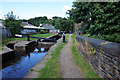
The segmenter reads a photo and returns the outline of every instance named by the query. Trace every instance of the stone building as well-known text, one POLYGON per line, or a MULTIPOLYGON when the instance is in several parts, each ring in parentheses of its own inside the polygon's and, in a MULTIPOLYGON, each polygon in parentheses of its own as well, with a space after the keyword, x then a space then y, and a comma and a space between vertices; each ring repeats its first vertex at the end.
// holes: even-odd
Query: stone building
POLYGON ((11 37, 12 37, 12 35, 8 27, 7 29, 3 24, 4 24, 4 21, 0 21, 0 39, 4 39, 3 40, 8 38, 11 37))
POLYGON ((41 30, 41 28, 30 24, 27 22, 23 22, 22 21, 21 26, 23 26, 23 29, 21 30, 21 34, 34 34, 38 32, 40 28, 41 30))
POLYGON ((51 24, 43 24, 40 26, 42 30, 46 30, 44 29, 48 30, 49 33, 56 33, 61 32, 55 28, 56 27, 51 25, 51 24))

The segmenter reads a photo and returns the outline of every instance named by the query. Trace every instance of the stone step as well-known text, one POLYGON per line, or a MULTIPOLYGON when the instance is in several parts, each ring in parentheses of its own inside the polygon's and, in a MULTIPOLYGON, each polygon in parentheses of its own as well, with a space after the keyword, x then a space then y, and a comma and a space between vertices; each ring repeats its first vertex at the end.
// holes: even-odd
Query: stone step
POLYGON ((35 41, 23 41, 19 42, 14 45, 14 49, 16 53, 28 51, 28 50, 37 44, 37 42, 35 41))

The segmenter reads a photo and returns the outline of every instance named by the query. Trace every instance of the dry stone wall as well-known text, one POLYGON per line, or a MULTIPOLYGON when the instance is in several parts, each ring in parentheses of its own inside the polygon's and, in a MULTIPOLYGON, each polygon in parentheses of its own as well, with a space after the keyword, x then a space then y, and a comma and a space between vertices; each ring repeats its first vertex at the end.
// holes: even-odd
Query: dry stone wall
POLYGON ((108 78, 111 79, 120 79, 120 44, 112 42, 104 41, 106 40, 95 39, 83 36, 77 35, 76 38, 76 44, 78 48, 80 51, 80 52, 83 56, 90 64, 96 73, 102 77, 108 79, 108 78))

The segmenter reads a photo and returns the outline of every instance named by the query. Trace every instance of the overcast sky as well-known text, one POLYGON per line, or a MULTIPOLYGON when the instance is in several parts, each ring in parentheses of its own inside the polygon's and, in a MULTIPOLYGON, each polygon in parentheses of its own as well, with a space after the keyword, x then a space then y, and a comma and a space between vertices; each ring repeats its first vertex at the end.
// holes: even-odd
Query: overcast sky
POLYGON ((68 0, 70 1, 66 0, 59 0, 61 1, 56 0, 58 1, 52 0, 47 1, 49 0, 28 0, 30 1, 26 0, 22 1, 23 0, 15 0, 17 1, 13 0, 11 0, 7 1, 9 0, 5 0, 1 2, 0 3, 0 11, 1 9, 0 14, 0 19, 3 19, 5 14, 6 14, 11 11, 13 11, 15 15, 19 16, 20 19, 26 19, 42 16, 47 16, 48 18, 52 18, 54 16, 66 17, 69 15, 66 15, 66 11, 70 9, 71 9, 72 4, 73 0, 68 0))

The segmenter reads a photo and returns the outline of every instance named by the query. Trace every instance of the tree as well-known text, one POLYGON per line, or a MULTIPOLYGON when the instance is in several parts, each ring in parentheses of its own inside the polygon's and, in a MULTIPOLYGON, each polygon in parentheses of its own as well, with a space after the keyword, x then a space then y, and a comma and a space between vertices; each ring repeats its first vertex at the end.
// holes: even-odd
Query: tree
POLYGON ((62 18, 61 19, 60 17, 56 19, 55 24, 55 28, 62 30, 63 30, 62 27, 63 23, 62 18))
POLYGON ((61 18, 60 17, 56 19, 55 24, 55 28, 59 29, 63 31, 69 32, 73 31, 73 21, 71 19, 61 18))
POLYGON ((10 21, 6 20, 8 21, 5 21, 4 27, 5 26, 9 28, 11 32, 13 37, 14 37, 15 34, 20 34, 20 31, 22 28, 21 24, 20 26, 21 22, 17 21, 10 21))
POLYGON ((55 20, 60 17, 57 16, 52 17, 53 20, 55 20))
POLYGON ((94 2, 90 3, 92 2, 75 2, 73 3, 73 7, 70 11, 69 9, 68 15, 69 14, 71 19, 73 19, 75 23, 79 23, 83 22, 82 29, 83 29, 85 33, 90 34, 90 36, 98 36, 102 38, 103 39, 111 41, 120 42, 120 36, 117 35, 120 35, 120 25, 119 27, 120 21, 120 17, 119 13, 120 9, 120 2, 94 2), (114 36, 111 39, 110 35, 114 36))
POLYGON ((13 38, 15 34, 20 33, 21 29, 22 29, 21 22, 22 21, 16 20, 16 18, 17 20, 16 15, 15 16, 11 10, 11 12, 7 12, 9 13, 5 15, 6 19, 5 20, 4 26, 5 26, 11 30, 9 31, 11 31, 13 38))
POLYGON ((35 25, 36 26, 40 26, 38 25, 45 23, 43 24, 48 24, 48 23, 53 25, 53 27, 54 25, 56 29, 60 29, 60 30, 69 32, 72 31, 73 27, 73 22, 69 17, 69 19, 55 16, 53 17, 52 18, 52 19, 47 20, 49 19, 45 16, 43 17, 38 17, 32 18, 28 20, 29 23, 35 25))
POLYGON ((49 23, 49 21, 47 17, 45 16, 41 17, 38 17, 32 18, 28 20, 29 23, 35 25, 35 26, 39 26, 41 24, 45 23, 49 23))
POLYGON ((55 21, 58 20, 56 19, 60 17, 57 16, 56 16, 52 17, 52 19, 51 23, 54 27, 55 25, 55 21))
POLYGON ((12 10, 11 12, 9 12, 5 15, 5 19, 8 20, 16 20, 17 19, 18 21, 19 17, 19 16, 14 15, 12 10))

